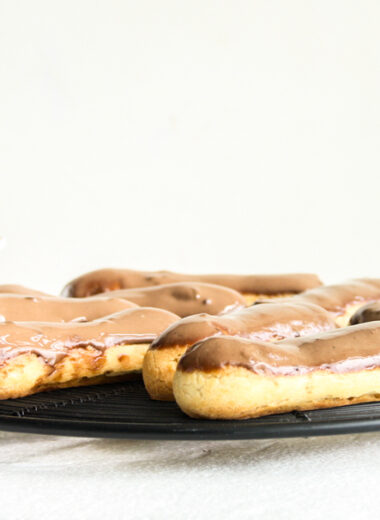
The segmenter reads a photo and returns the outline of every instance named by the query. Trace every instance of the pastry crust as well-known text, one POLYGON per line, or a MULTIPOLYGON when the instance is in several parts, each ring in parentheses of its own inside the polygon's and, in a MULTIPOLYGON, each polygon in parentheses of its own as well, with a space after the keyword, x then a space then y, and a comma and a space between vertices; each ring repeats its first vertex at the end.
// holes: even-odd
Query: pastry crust
POLYGON ((44 391, 61 388, 90 385, 127 380, 133 372, 140 372, 144 356, 149 346, 149 342, 144 344, 123 344, 112 347, 100 354, 98 350, 92 347, 74 349, 61 360, 52 366, 35 353, 26 353, 10 359, 6 365, 0 369, 0 399, 18 398, 44 391))
POLYGON ((185 354, 190 346, 181 346, 177 345, 167 349, 153 350, 147 350, 143 362, 143 379, 145 387, 151 398, 155 400, 166 401, 174 401, 173 386, 173 380, 177 365, 182 355, 185 354))
POLYGON ((244 293, 243 295, 248 306, 252 305, 257 302, 261 300, 266 300, 270 302, 273 301, 271 300, 275 301, 278 299, 286 298, 290 298, 294 296, 294 293, 277 293, 273 294, 253 293, 244 293))
POLYGON ((336 374, 319 371, 300 376, 268 376, 258 375, 244 368, 236 367, 227 367, 223 371, 203 372, 197 371, 189 373, 180 371, 176 372, 173 384, 175 399, 180 408, 188 415, 195 418, 220 419, 245 419, 280 413, 333 407, 380 400, 380 368, 344 374, 336 374))

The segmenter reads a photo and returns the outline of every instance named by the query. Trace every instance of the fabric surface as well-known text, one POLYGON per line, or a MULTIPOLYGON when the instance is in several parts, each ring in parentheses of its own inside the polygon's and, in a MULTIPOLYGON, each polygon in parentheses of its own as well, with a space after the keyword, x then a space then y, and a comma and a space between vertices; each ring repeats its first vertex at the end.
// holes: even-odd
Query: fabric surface
POLYGON ((380 434, 364 434, 277 440, 168 442, 112 440, 0 433, 0 459, 1 519, 105 519, 179 519, 243 519, 247 518, 280 519, 298 518, 306 519, 377 518, 380 504, 379 484, 380 478, 380 434))

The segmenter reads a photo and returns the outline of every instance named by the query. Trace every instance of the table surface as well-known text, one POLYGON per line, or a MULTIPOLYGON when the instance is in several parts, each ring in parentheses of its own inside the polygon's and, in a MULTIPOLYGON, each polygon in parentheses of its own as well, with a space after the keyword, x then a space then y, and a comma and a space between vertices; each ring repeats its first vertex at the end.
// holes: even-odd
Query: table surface
POLYGON ((0 460, 1 518, 24 519, 102 519, 110 516, 114 519, 144 519, 179 518, 182 512, 187 519, 218 518, 238 519, 247 518, 281 519, 296 518, 377 518, 380 504, 378 486, 380 475, 380 433, 275 440, 223 441, 133 441, 77 438, 8 433, 0 433, 0 460))

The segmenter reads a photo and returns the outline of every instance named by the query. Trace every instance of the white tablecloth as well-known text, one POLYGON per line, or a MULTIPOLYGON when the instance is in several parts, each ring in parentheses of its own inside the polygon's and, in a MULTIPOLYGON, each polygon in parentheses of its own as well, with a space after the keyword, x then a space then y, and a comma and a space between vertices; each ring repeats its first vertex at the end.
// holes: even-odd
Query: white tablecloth
POLYGON ((242 519, 249 518, 272 519, 321 519, 378 518, 380 509, 380 434, 366 434, 335 436, 319 438, 258 441, 187 442, 127 441, 0 433, 1 489, 0 520, 59 519, 187 519, 242 519))

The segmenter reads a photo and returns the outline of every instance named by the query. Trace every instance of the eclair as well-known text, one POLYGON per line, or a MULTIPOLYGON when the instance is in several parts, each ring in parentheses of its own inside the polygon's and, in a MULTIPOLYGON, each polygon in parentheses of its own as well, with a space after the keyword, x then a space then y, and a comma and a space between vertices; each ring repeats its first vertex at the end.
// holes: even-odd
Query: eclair
POLYGON ((334 318, 322 308, 308 303, 268 303, 264 305, 256 305, 221 316, 202 314, 183 319, 175 323, 162 333, 152 344, 146 354, 143 364, 143 376, 145 387, 152 398, 158 400, 174 400, 172 384, 174 374, 179 358, 195 343, 209 336, 234 335, 247 338, 269 341, 274 341, 284 338, 301 336, 320 331, 335 329, 334 318))
POLYGON ((137 307, 137 305, 124 299, 111 297, 103 298, 96 297, 90 298, 67 298, 36 296, 24 296, 20 294, 0 294, 0 321, 39 321, 48 322, 89 321, 103 317, 124 310, 137 307))
POLYGON ((165 329, 179 319, 176 315, 161 309, 136 307, 94 321, 77 323, 21 322, 0 322, 0 399, 16 398, 51 389, 114 382, 127 378, 132 374, 141 371, 143 358, 150 343, 165 329))
POLYGON ((380 322, 371 322, 317 334, 312 336, 288 339, 273 343, 249 340, 233 337, 212 337, 195 344, 180 360, 173 381, 174 395, 179 407, 191 417, 213 419, 244 419, 279 413, 340 406, 380 400, 380 322))
POLYGON ((101 269, 83 275, 73 280, 64 287, 61 295, 71 297, 84 297, 108 291, 144 287, 182 282, 202 282, 225 286, 244 294, 248 305, 261 298, 288 296, 302 292, 308 289, 320 286, 321 282, 316 274, 294 274, 252 275, 194 274, 181 274, 165 271, 148 272, 125 269, 101 269))
POLYGON ((345 283, 320 287, 306 291, 302 294, 293 297, 291 301, 296 301, 315 304, 320 306, 329 311, 335 318, 337 325, 341 327, 348 325, 350 319, 357 309, 367 303, 374 302, 380 300, 380 279, 372 279, 364 278, 349 281, 345 283))
POLYGON ((244 297, 238 292, 229 288, 212 284, 193 282, 176 283, 135 289, 123 289, 99 294, 99 296, 105 295, 109 297, 120 298, 124 298, 143 307, 147 306, 160 308, 168 310, 181 317, 202 313, 216 314, 223 314, 246 306, 244 297))

